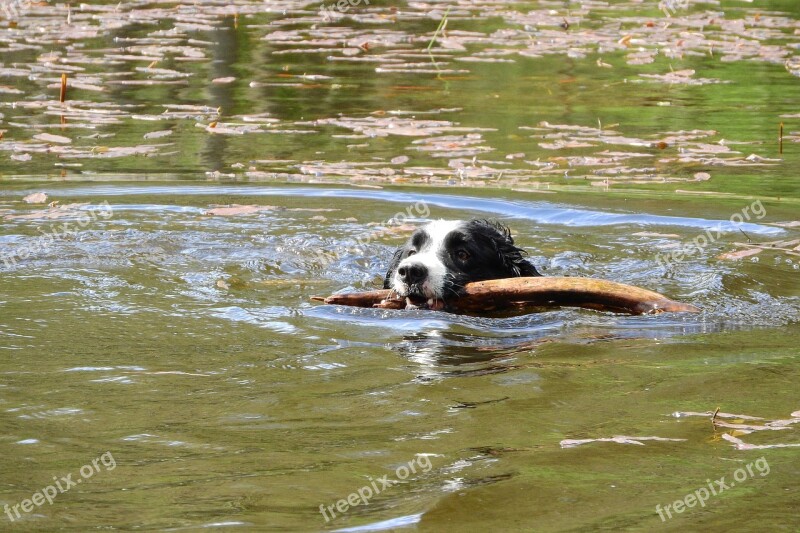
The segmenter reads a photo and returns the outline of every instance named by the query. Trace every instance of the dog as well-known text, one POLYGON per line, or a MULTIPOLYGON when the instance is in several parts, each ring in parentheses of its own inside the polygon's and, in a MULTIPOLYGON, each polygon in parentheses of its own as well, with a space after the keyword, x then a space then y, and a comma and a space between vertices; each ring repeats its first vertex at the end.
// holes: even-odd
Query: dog
POLYGON ((467 221, 453 221, 439 220, 431 222, 415 231, 407 242, 395 252, 384 280, 384 289, 393 289, 398 296, 406 299, 407 309, 424 309, 445 310, 447 297, 459 297, 468 282, 526 276, 541 276, 535 267, 525 259, 527 253, 515 245, 507 226, 495 221, 474 219, 467 221))

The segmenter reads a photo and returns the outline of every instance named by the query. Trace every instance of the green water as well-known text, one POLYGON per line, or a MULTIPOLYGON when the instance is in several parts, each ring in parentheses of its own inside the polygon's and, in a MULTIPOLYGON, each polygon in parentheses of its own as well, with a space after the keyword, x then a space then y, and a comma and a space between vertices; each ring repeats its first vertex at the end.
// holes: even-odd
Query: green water
POLYGON ((719 6, 697 3, 666 18, 655 3, 615 2, 591 8, 568 2, 397 4, 360 4, 346 18, 326 24, 309 1, 146 4, 30 7, 0 31, 0 395, 0 517, 6 530, 178 529, 500 531, 666 530, 701 531, 798 530, 798 389, 799 237, 798 143, 797 6, 792 1, 744 5, 723 0, 719 6), (401 213, 411 226, 436 218, 494 217, 504 221, 544 274, 601 277, 652 289, 703 308, 701 315, 625 316, 569 309, 509 318, 475 318, 436 312, 339 308, 310 302, 309 296, 379 286, 393 250, 409 233, 390 221, 401 213), (644 76, 688 69, 716 83, 657 83, 644 76), (723 478, 728 488, 678 513, 675 503, 723 478), (706 234, 716 239, 665 268, 663 257, 706 234), (774 248, 736 261, 718 256, 770 241, 774 248), (260 212, 228 216, 208 212, 232 204, 260 206, 260 212), (25 204, 21 198, 39 190, 65 209, 25 204), (448 5, 446 30, 429 55, 425 51, 448 5), (57 103, 60 71, 70 72, 67 103, 57 103), (656 51, 652 64, 629 64, 629 54, 656 51), (57 481, 65 491, 36 504, 57 481), (374 494, 342 511, 365 487, 374 494), (784 122, 783 154, 778 145, 778 123, 784 122), (665 49, 683 48, 683 59, 665 49))

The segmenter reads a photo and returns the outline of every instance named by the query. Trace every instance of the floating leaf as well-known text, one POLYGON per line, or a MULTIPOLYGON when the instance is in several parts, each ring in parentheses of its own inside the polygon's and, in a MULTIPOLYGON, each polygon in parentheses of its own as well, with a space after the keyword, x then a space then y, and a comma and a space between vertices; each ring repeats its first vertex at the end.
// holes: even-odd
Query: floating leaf
POLYGON ((52 205, 41 211, 36 211, 17 215, 11 214, 5 215, 4 218, 10 220, 28 220, 51 219, 71 218, 80 216, 86 212, 80 209, 89 203, 74 203, 61 206, 52 205))
POLYGON ((620 444, 644 445, 644 441, 678 442, 684 441, 687 439, 673 438, 651 437, 637 437, 616 436, 609 438, 581 439, 577 440, 569 439, 562 440, 560 443, 561 448, 571 448, 590 443, 607 442, 612 442, 620 444))
POLYGON ((228 206, 221 206, 212 208, 203 213, 207 215, 224 216, 233 216, 258 213, 266 211, 270 211, 276 209, 276 206, 253 205, 242 205, 235 204, 228 206))
POLYGON ((737 437, 729 434, 722 434, 723 439, 733 444, 737 450, 753 450, 774 449, 781 448, 800 447, 800 443, 777 444, 755 445, 746 443, 737 437))
POLYGON ((769 223, 769 226, 770 225, 787 228, 793 228, 800 227, 800 221, 786 221, 788 222, 783 222, 769 223))
POLYGON ((33 204, 46 203, 48 197, 46 193, 42 192, 37 192, 28 195, 23 198, 23 201, 29 204, 33 204))
POLYGON ((635 236, 652 237, 656 237, 676 239, 681 237, 677 234, 668 234, 653 232, 636 232, 631 234, 635 236))
POLYGON ((726 260, 736 260, 741 259, 761 253, 764 250, 761 248, 748 248, 750 249, 736 250, 738 251, 724 253, 717 256, 717 259, 726 260))
POLYGON ((171 135, 173 134, 173 130, 162 130, 158 131, 155 131, 144 134, 143 138, 147 139, 150 139, 159 138, 171 135))
POLYGON ((40 141, 52 143, 67 144, 73 142, 70 138, 58 135, 47 133, 40 133, 33 136, 32 138, 40 141))

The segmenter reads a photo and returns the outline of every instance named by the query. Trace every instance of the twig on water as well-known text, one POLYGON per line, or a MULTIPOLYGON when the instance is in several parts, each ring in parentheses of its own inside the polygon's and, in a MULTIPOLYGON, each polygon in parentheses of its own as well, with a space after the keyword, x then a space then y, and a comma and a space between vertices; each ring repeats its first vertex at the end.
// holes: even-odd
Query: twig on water
POLYGON ((749 243, 753 242, 752 241, 750 237, 740 228, 739 227, 739 231, 747 238, 748 242, 749 243))
POLYGON ((447 24, 448 18, 447 19, 450 9, 449 5, 446 11, 429 44, 426 50, 430 52, 431 49, 439 34, 439 33, 443 31, 447 24))
POLYGON ((433 65, 437 72, 437 79, 442 79, 441 75, 442 75, 441 69, 439 68, 438 64, 431 51, 431 49, 437 37, 441 31, 443 31, 447 24, 447 19, 450 9, 449 5, 427 48, 426 47, 426 51, 433 65))
POLYGON ((66 98, 67 86, 67 74, 62 72, 61 77, 60 100, 61 103, 64 103, 66 98))

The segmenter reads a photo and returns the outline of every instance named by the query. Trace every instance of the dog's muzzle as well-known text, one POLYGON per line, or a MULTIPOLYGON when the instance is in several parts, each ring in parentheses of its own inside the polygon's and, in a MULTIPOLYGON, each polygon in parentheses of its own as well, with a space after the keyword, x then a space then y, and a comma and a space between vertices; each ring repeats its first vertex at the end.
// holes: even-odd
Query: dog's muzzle
POLYGON ((407 288, 406 294, 400 294, 406 297, 406 309, 427 309, 440 310, 444 308, 444 302, 436 297, 434 294, 429 294, 430 290, 426 290, 426 283, 429 272, 427 267, 421 263, 411 262, 400 266, 397 270, 397 277, 404 287, 407 288))

